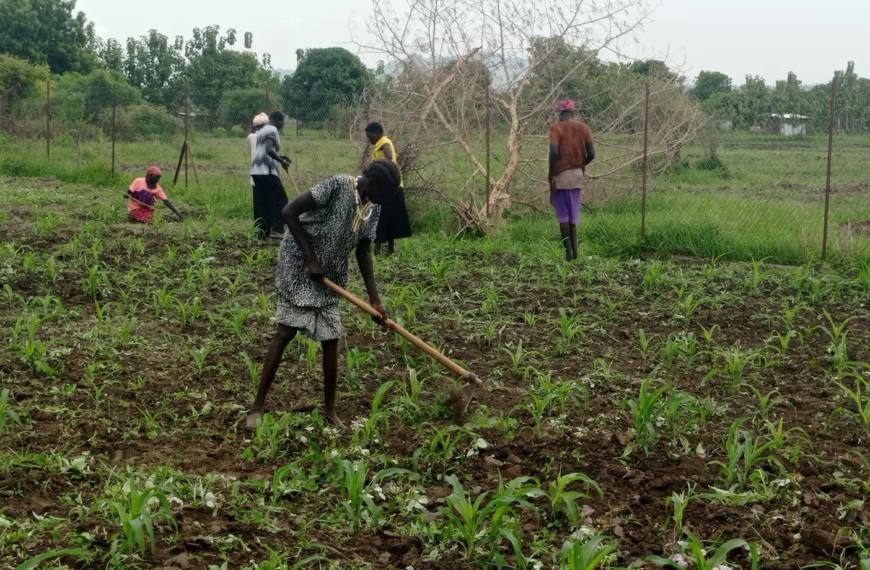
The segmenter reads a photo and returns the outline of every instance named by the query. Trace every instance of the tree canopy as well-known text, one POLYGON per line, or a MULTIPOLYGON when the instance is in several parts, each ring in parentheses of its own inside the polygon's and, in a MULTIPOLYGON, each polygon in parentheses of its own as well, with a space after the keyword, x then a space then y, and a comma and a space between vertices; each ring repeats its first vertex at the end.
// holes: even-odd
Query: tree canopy
POLYGON ((33 64, 21 58, 6 54, 0 52, 0 104, 9 104, 32 93, 37 83, 45 81, 48 77, 49 71, 46 65, 38 64, 33 64))
POLYGON ((88 22, 83 12, 74 13, 76 2, 72 0, 0 0, 0 20, 3 24, 3 31, 0 35, 0 52, 18 56, 34 63, 47 64, 53 73, 78 72, 89 72, 98 62, 93 50, 95 39, 92 23, 88 22))
POLYGON ((344 48, 334 47, 330 48, 315 48, 297 52, 297 67, 294 73, 284 79, 281 90, 281 94, 285 108, 291 116, 304 120, 315 120, 323 118, 323 111, 335 105, 342 105, 350 103, 360 96, 371 80, 370 73, 358 57, 344 48))
POLYGON ((701 71, 696 78, 694 87, 691 93, 700 101, 705 101, 716 94, 729 92, 732 88, 731 78, 723 73, 715 71, 701 71))
MULTIPOLYGON (((726 85, 722 78, 727 76, 717 72, 701 72, 693 93, 701 101, 706 112, 717 119, 728 119, 736 128, 747 128, 767 125, 772 119, 772 114, 797 114, 807 116, 810 126, 817 129, 827 129, 832 82, 811 86, 804 85, 794 72, 789 72, 785 79, 776 81, 771 88, 763 78, 756 76, 746 76, 744 83, 736 87, 726 85)), ((845 69, 836 72, 839 84, 837 100, 837 126, 847 132, 870 128, 870 80, 860 77, 856 74, 853 61, 848 63, 845 69)))

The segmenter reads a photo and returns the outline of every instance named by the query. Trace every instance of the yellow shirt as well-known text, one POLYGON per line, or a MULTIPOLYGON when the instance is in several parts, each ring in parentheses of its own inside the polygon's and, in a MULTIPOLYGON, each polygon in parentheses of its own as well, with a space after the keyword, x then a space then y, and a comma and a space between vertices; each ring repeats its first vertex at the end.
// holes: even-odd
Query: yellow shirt
MULTIPOLYGON (((383 136, 374 144, 372 154, 372 160, 386 160, 386 155, 384 149, 385 146, 389 146, 392 152, 392 162, 398 166, 398 156, 393 142, 387 136, 383 136)), ((403 178, 400 177, 400 186, 403 186, 403 178)))
POLYGON ((372 159, 377 160, 386 159, 386 155, 384 149, 385 146, 389 146, 392 152, 392 162, 397 164, 398 158, 393 142, 386 136, 382 136, 374 145, 372 153, 372 159))

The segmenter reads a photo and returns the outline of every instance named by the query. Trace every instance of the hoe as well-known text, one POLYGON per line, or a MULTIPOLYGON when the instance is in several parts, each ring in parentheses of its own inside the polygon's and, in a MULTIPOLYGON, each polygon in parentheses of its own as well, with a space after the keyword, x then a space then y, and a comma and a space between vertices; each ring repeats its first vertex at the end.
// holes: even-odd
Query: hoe
MULTIPOLYGON (((391 319, 384 319, 384 325, 403 337, 427 355, 440 363, 460 378, 468 381, 465 387, 452 393, 448 401, 451 408, 453 421, 458 424, 462 423, 471 402, 478 387, 483 384, 476 374, 465 369, 453 361, 445 355, 391 319)), ((373 317, 380 318, 381 316, 369 303, 327 278, 323 278, 324 284, 346 300, 373 317)))

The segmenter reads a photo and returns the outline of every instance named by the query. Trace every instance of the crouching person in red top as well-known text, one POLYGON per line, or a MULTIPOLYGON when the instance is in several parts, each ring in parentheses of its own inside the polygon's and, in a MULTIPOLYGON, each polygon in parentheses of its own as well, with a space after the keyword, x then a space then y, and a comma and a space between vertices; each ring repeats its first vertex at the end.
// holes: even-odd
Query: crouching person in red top
POLYGON ((128 211, 131 221, 139 223, 152 223, 156 200, 163 201, 179 220, 182 220, 182 216, 168 198, 165 192, 159 183, 162 174, 159 168, 154 165, 147 169, 145 177, 136 178, 130 185, 127 191, 128 205, 128 211))

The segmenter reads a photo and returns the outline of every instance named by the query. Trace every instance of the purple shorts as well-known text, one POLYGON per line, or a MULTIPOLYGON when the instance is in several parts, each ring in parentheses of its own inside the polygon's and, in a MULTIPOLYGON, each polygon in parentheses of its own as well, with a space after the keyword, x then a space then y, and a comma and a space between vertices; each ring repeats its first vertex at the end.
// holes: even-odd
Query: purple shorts
POLYGON ((576 225, 579 223, 580 214, 582 199, 582 193, 581 189, 561 189, 556 191, 553 199, 553 203, 559 223, 568 223, 576 225))

